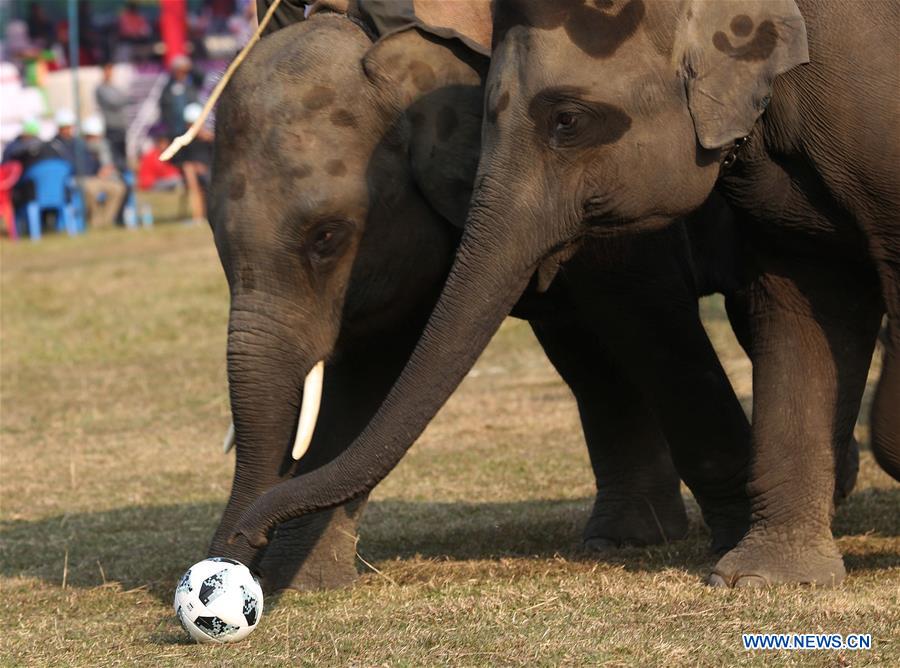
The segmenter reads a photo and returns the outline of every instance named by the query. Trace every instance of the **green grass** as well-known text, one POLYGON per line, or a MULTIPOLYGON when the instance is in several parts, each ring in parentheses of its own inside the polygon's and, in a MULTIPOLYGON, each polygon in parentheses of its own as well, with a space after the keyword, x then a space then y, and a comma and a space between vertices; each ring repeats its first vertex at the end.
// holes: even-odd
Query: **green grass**
MULTIPOLYGON (((75 239, 47 237, 41 244, 2 245, 1 449, 0 453, 0 665, 68 666, 517 665, 900 665, 900 487, 876 468, 866 450, 857 491, 838 512, 834 527, 849 570, 847 582, 836 590, 782 587, 768 591, 718 591, 699 584, 711 562, 695 504, 688 498, 693 524, 688 538, 664 547, 624 550, 599 560, 579 551, 579 538, 594 492, 574 403, 522 322, 507 321, 476 368, 402 464, 375 492, 364 519, 359 547, 362 578, 346 590, 269 598, 261 626, 247 641, 234 646, 210 647, 190 644, 171 613, 170 596, 179 573, 203 555, 229 489, 233 458, 220 455, 220 441, 228 422, 224 360, 228 292, 206 227, 162 227, 149 230, 99 232, 75 239), (745 632, 870 632, 876 648, 870 652, 749 653, 741 649, 740 633, 745 632)), ((749 367, 723 320, 720 302, 705 302, 706 323, 744 402, 750 399, 749 367)))

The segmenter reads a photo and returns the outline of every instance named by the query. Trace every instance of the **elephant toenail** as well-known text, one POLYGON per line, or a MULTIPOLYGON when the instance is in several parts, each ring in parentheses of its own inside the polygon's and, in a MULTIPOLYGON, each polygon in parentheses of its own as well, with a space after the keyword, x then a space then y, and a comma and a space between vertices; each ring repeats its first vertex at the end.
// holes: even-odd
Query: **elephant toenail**
POLYGON ((710 586, 718 588, 728 588, 729 586, 728 581, 719 574, 713 571, 709 576, 706 583, 710 586))
POLYGON ((606 552, 614 550, 618 547, 617 543, 607 538, 602 538, 596 537, 594 538, 586 539, 583 546, 588 550, 595 552, 606 552))
POLYGON ((748 575, 746 576, 742 576, 737 579, 734 585, 737 588, 763 588, 768 586, 768 583, 766 579, 760 576, 754 575, 748 575))

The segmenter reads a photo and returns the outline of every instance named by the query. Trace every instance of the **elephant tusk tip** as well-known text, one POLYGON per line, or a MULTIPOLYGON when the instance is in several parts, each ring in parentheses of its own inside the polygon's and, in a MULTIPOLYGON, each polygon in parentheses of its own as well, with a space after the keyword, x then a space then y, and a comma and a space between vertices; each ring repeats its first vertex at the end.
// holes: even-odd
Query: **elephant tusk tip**
POLYGON ((227 432, 223 440, 223 453, 226 454, 234 447, 235 441, 235 429, 233 421, 229 427, 227 432))
POLYGON ((291 453, 292 458, 296 461, 302 458, 307 451, 312 440, 316 425, 320 407, 323 389, 324 371, 324 360, 320 360, 309 372, 304 380, 302 404, 300 410, 295 439, 291 453))

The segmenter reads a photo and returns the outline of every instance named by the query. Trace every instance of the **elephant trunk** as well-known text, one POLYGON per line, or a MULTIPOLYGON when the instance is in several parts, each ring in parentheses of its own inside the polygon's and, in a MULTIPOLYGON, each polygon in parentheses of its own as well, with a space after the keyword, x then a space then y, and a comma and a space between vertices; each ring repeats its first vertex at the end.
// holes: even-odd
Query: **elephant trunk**
POLYGON ((255 548, 243 542, 228 543, 229 538, 243 513, 264 493, 290 476, 292 467, 291 454, 307 448, 313 432, 322 390, 322 363, 314 352, 316 343, 303 335, 305 330, 295 317, 284 315, 291 312, 287 307, 277 312, 261 312, 259 304, 237 297, 233 301, 229 323, 227 361, 234 434, 237 443, 235 473, 230 497, 221 522, 210 547, 210 554, 235 558, 249 564, 257 557, 255 548))
POLYGON ((299 515, 338 505, 367 493, 393 469, 463 379, 526 287, 540 256, 538 252, 514 248, 514 231, 510 222, 518 222, 515 214, 495 221, 490 208, 474 204, 463 238, 441 296, 409 361, 375 416, 353 444, 335 460, 315 471, 284 482, 264 494, 241 518, 234 540, 246 539, 256 547, 266 545, 268 532, 277 524, 299 515))

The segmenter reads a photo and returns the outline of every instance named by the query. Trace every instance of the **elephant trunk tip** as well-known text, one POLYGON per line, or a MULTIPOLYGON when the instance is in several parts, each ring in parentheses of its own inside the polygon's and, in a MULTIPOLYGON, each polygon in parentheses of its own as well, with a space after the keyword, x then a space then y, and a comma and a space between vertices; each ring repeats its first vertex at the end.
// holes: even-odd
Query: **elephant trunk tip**
POLYGON ((230 545, 236 545, 242 537, 252 548, 261 549, 267 546, 269 542, 267 531, 252 531, 246 528, 240 527, 235 530, 226 542, 230 545))

